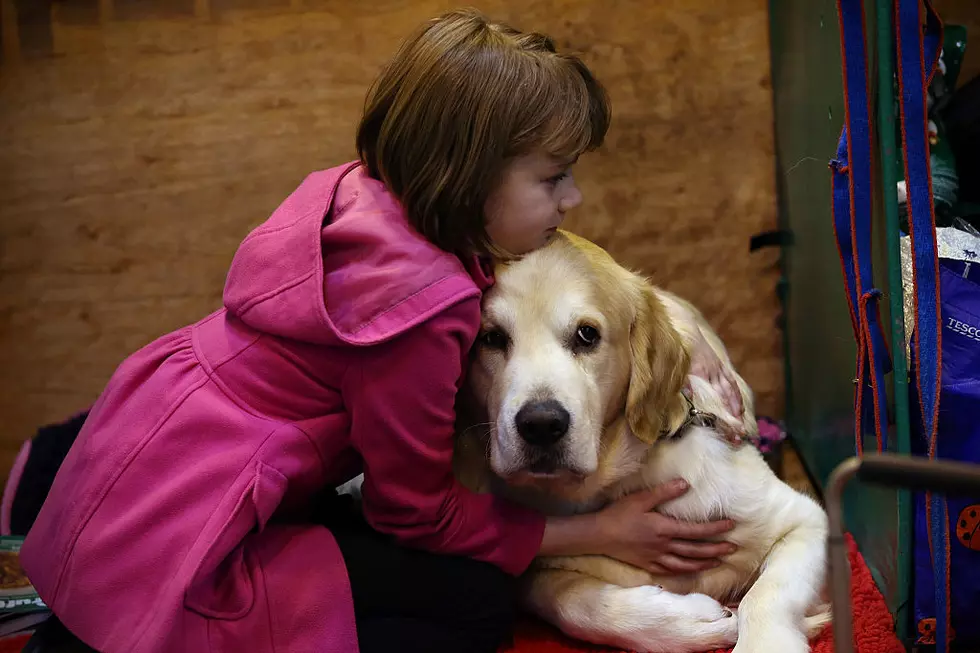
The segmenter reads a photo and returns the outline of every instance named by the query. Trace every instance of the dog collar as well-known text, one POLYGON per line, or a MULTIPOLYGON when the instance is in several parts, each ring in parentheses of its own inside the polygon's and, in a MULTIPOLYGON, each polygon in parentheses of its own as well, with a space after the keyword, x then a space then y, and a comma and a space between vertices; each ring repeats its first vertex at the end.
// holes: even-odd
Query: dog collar
POLYGON ((671 433, 665 430, 662 435, 667 439, 679 439, 691 426, 696 426, 708 428, 714 428, 717 423, 717 418, 715 415, 702 411, 695 406, 692 400, 687 392, 681 392, 688 405, 688 413, 684 421, 677 430, 671 433))
POLYGON ((718 419, 716 415, 702 411, 695 406, 688 392, 684 391, 682 394, 688 405, 688 414, 684 421, 674 433, 663 432, 663 437, 668 440, 679 440, 689 428, 694 426, 708 428, 713 430, 724 438, 729 443, 736 446, 742 444, 743 440, 737 433, 730 433, 730 429, 718 428, 718 419))

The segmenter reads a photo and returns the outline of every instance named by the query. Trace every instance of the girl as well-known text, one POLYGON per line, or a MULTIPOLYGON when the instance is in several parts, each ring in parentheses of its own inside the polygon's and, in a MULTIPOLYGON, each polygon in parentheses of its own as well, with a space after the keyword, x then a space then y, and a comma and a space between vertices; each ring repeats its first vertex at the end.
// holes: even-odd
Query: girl
MULTIPOLYGON (((40 594, 68 629, 90 646, 106 653, 155 651, 490 652, 499 647, 511 620, 511 581, 539 554, 606 554, 656 570, 689 571, 713 564, 731 545, 693 542, 730 529, 731 523, 679 524, 649 510, 684 490, 677 486, 625 499, 596 515, 552 519, 494 497, 469 493, 455 482, 451 465, 455 397, 480 323, 480 296, 488 284, 491 257, 516 256, 544 245, 581 197, 568 169, 578 156, 601 145, 610 119, 604 91, 580 59, 557 52, 549 38, 492 23, 476 13, 452 12, 424 25, 401 49, 373 87, 356 137, 360 160, 312 174, 240 245, 228 274, 221 311, 155 341, 123 362, 90 412, 22 549, 23 563, 40 594), (351 511, 329 490, 364 472, 361 511, 351 511)), ((719 369, 705 353, 699 368, 719 369)))

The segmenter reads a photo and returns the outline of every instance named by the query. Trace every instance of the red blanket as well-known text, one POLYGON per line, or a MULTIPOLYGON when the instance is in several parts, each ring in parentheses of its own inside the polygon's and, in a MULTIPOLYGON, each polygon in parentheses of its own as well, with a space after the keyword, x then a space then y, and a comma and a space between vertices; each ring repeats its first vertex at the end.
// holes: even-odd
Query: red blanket
MULTIPOLYGON (((863 558, 858 551, 853 539, 848 536, 849 557, 852 570, 852 581, 851 592, 856 653, 904 653, 904 649, 894 633, 893 620, 863 558)), ((538 621, 527 620, 518 627, 513 646, 503 649, 500 653, 578 653, 603 651, 608 652, 612 649, 583 644, 569 639, 554 629, 538 621)), ((812 653, 834 653, 832 627, 828 626, 812 644, 812 653)))

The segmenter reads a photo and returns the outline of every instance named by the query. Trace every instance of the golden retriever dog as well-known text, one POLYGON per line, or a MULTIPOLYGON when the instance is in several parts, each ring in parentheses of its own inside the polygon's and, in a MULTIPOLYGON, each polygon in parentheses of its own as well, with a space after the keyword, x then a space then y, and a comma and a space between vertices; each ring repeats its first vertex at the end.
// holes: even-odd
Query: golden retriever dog
POLYGON ((754 446, 734 443, 725 433, 757 434, 751 391, 736 373, 746 413, 737 419, 709 384, 689 374, 689 352, 698 328, 726 365, 732 366, 724 345, 695 307, 620 266, 600 247, 566 232, 559 232, 550 244, 514 262, 501 263, 496 270, 496 282, 483 299, 483 326, 462 400, 460 432, 454 462, 458 479, 475 491, 492 491, 554 515, 594 511, 618 497, 680 476, 692 489, 658 508, 664 514, 693 522, 730 518, 738 525, 722 538, 740 547, 716 568, 692 574, 659 576, 605 556, 539 557, 525 575, 521 597, 527 609, 577 639, 642 652, 683 653, 735 646, 736 653, 806 653, 809 639, 830 619, 829 607, 819 599, 825 582, 827 518, 819 504, 778 480, 754 446))

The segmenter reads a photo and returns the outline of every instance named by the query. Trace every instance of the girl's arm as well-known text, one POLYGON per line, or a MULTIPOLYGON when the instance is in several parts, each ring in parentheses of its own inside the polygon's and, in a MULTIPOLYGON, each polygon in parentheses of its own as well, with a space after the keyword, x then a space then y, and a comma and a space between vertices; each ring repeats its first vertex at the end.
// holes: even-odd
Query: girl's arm
POLYGON ((452 468, 456 395, 468 353, 479 325, 479 299, 466 300, 387 343, 366 348, 360 366, 353 364, 341 386, 351 417, 352 445, 360 452, 364 467, 362 496, 365 518, 377 530, 390 534, 403 544, 442 553, 463 555, 493 563, 510 573, 520 574, 539 551, 546 523, 543 515, 495 496, 470 492, 455 479, 452 468))
POLYGON ((699 524, 678 521, 655 512, 656 506, 686 492, 686 486, 668 484, 621 499, 598 513, 545 519, 542 514, 490 494, 475 494, 456 481, 452 468, 456 395, 468 352, 479 324, 479 303, 476 299, 459 304, 387 344, 369 348, 360 368, 353 368, 343 383, 343 393, 352 417, 352 442, 363 458, 364 480, 361 488, 364 516, 375 529, 390 534, 403 544, 442 553, 461 555, 487 561, 514 575, 522 573, 536 555, 604 554, 659 573, 687 573, 717 565, 716 557, 732 551, 725 542, 702 542, 734 527, 728 520, 699 524))

